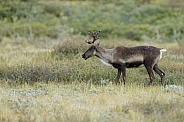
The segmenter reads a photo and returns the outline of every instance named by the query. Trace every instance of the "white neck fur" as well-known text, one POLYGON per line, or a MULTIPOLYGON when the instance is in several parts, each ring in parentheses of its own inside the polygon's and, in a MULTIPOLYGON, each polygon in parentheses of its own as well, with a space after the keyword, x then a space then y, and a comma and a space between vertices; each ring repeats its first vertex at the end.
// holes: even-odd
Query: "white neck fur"
POLYGON ((111 66, 111 64, 109 64, 107 60, 100 59, 100 61, 104 64, 108 66, 111 66))

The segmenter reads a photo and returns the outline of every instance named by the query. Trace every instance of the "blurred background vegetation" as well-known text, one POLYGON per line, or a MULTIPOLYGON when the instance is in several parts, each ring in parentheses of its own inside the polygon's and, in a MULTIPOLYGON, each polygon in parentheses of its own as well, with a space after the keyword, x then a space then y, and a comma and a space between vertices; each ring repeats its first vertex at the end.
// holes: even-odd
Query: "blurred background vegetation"
POLYGON ((0 0, 0 40, 2 41, 4 37, 16 38, 17 37, 25 37, 30 40, 41 37, 56 38, 59 36, 65 36, 66 34, 85 35, 88 31, 101 29, 103 33, 102 33, 101 37, 106 38, 126 38, 132 40, 140 41, 175 42, 180 42, 184 41, 184 1, 182 0, 116 0, 94 0, 96 1, 86 0, 81 1, 73 0, 8 0, 0 0))

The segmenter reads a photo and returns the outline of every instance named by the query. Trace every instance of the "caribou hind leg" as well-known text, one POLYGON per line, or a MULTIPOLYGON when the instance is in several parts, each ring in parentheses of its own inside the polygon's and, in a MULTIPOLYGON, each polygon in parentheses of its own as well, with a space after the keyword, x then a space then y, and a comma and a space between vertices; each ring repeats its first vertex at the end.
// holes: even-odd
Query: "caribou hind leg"
POLYGON ((153 80, 155 79, 153 71, 153 68, 151 66, 147 65, 145 65, 147 71, 149 76, 150 80, 148 83, 148 86, 152 84, 153 80))
POLYGON ((155 64, 153 68, 154 71, 160 76, 161 80, 161 83, 163 87, 164 85, 165 74, 160 68, 159 70, 158 64, 155 64))

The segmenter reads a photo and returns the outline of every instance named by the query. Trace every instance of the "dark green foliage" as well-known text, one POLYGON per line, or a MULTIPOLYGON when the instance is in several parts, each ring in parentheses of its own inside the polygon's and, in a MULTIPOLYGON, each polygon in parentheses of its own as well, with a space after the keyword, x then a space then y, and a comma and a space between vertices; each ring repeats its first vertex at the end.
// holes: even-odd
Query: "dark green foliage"
POLYGON ((132 40, 157 41, 176 41, 181 42, 184 38, 184 24, 183 26, 184 17, 183 0, 176 1, 168 0, 164 1, 160 0, 146 0, 148 1, 140 0, 133 0, 121 1, 117 0, 99 1, 54 1, 18 0, 14 1, 8 0, 6 1, 1 1, 0 8, 0 38, 7 37, 16 36, 31 37, 41 37, 46 36, 52 38, 57 38, 59 34, 63 33, 67 33, 80 34, 86 35, 87 32, 93 30, 102 30, 101 37, 116 37, 127 38, 132 40))

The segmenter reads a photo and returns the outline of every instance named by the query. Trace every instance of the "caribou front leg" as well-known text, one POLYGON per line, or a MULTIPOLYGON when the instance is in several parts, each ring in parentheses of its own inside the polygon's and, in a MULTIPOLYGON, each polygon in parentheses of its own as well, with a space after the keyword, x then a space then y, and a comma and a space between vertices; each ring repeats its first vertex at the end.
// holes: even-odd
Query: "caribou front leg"
POLYGON ((123 65, 121 67, 122 76, 124 85, 125 87, 126 75, 126 67, 127 66, 123 65))
POLYGON ((118 68, 118 73, 116 79, 116 85, 121 81, 119 81, 121 73, 121 69, 118 68))

